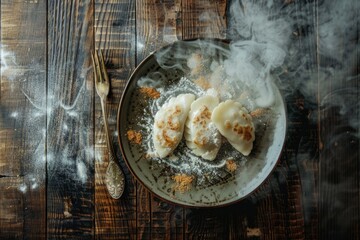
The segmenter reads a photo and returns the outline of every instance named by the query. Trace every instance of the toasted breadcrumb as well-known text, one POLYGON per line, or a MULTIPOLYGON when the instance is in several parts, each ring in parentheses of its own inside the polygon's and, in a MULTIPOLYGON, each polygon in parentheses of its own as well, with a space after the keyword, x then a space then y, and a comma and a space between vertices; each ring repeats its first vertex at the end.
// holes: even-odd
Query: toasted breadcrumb
POLYGON ((164 130, 162 131, 162 135, 158 135, 156 136, 160 142, 161 145, 165 147, 171 147, 169 148, 175 147, 175 146, 178 142, 178 136, 170 137, 168 133, 168 131, 164 130))
POLYGON ((253 138, 252 134, 253 128, 249 126, 245 126, 245 127, 242 126, 237 123, 236 123, 233 128, 233 131, 234 133, 240 135, 238 136, 242 136, 242 139, 248 142, 252 140, 253 138))
POLYGON ((135 144, 141 144, 142 140, 142 134, 139 132, 132 130, 128 130, 126 135, 127 135, 129 141, 135 144))
POLYGON ((160 96, 160 92, 159 92, 155 89, 151 87, 141 87, 140 89, 140 93, 144 94, 149 97, 153 99, 158 99, 160 96))
POLYGON ((206 78, 205 76, 202 76, 198 77, 195 81, 194 79, 194 83, 203 89, 207 90, 207 89, 211 88, 211 84, 209 82, 206 78))
POLYGON ((237 166, 236 162, 232 159, 228 159, 226 162, 226 169, 230 172, 232 173, 233 172, 237 170, 237 166))
POLYGON ((250 113, 251 116, 255 118, 263 116, 265 113, 266 115, 267 109, 263 108, 258 108, 256 109, 250 113))
POLYGON ((183 193, 191 189, 191 185, 194 179, 194 177, 189 175, 184 174, 180 174, 172 177, 172 178, 175 182, 175 184, 173 188, 175 191, 179 191, 179 192, 183 193))

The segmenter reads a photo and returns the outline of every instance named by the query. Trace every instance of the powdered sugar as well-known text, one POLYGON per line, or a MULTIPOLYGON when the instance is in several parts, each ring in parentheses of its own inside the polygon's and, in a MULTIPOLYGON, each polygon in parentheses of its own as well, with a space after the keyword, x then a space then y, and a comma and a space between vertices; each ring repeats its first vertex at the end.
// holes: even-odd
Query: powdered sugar
MULTIPOLYGON (((143 137, 142 148, 146 151, 146 155, 152 170, 156 170, 160 171, 162 176, 172 176, 176 174, 187 174, 195 177, 195 185, 200 188, 220 183, 229 179, 234 175, 226 169, 226 161, 230 159, 235 160, 238 166, 243 166, 248 159, 236 150, 223 138, 221 147, 214 161, 209 161, 195 155, 186 145, 184 138, 175 150, 170 156, 163 158, 158 158, 154 152, 152 140, 152 129, 154 116, 162 105, 172 97, 184 93, 191 93, 198 97, 208 94, 215 95, 221 95, 223 100, 232 97, 241 95, 237 92, 221 91, 225 88, 206 90, 200 87, 196 84, 191 76, 186 77, 182 76, 178 82, 162 85, 157 81, 146 76, 138 82, 138 86, 156 87, 156 90, 160 92, 161 96, 157 99, 149 100, 135 121, 137 126, 142 133, 143 137)), ((212 136, 217 129, 215 127, 205 135, 210 139, 217 140, 212 136)), ((219 64, 217 64, 216 70, 223 67, 219 64)), ((247 90, 248 95, 252 93, 248 88, 247 90)), ((251 97, 247 97, 247 101, 251 101, 251 97)), ((266 128, 258 128, 263 132, 266 128)), ((242 86, 241 89, 246 89, 246 86, 242 86)), ((269 123, 265 121, 266 126, 269 123)), ((220 73, 216 72, 217 76, 220 73)), ((134 104, 136 108, 136 101, 134 104)))

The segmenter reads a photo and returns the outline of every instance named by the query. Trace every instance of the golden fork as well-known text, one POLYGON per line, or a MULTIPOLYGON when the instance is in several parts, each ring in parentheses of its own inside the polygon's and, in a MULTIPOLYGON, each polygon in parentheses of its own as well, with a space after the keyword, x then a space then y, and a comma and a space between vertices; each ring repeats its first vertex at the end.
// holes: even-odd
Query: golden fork
POLYGON ((122 171, 119 166, 115 161, 115 155, 108 129, 108 124, 106 114, 106 102, 110 89, 110 83, 104 61, 103 53, 100 50, 100 57, 96 51, 92 56, 92 60, 95 74, 95 85, 96 91, 99 96, 101 100, 101 105, 105 128, 107 147, 108 152, 109 156, 109 161, 106 172, 105 179, 106 186, 109 193, 112 198, 116 199, 120 198, 124 191, 125 181, 124 173, 122 171))

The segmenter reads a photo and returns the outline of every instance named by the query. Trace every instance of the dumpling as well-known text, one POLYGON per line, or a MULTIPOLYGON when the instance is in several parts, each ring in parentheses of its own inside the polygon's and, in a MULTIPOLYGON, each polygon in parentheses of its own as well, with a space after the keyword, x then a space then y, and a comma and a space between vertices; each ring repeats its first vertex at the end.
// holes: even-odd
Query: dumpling
POLYGON ((187 146, 191 149, 194 154, 203 158, 207 160, 214 160, 220 148, 221 144, 221 135, 214 124, 211 120, 211 115, 213 110, 219 103, 218 97, 210 95, 206 95, 199 98, 192 103, 185 127, 185 137, 187 146))
POLYGON ((164 104, 155 115, 154 119, 153 132, 153 142, 156 154, 161 158, 168 156, 177 147, 181 140, 183 135, 185 122, 189 112, 191 103, 195 100, 195 95, 191 94, 181 94, 176 97, 172 97, 169 101, 164 104))
POLYGON ((214 123, 220 132, 229 142, 233 147, 245 156, 249 155, 252 149, 255 138, 255 129, 253 124, 251 115, 247 111, 241 104, 232 100, 228 100, 221 103, 214 109, 212 114, 211 119, 214 123))

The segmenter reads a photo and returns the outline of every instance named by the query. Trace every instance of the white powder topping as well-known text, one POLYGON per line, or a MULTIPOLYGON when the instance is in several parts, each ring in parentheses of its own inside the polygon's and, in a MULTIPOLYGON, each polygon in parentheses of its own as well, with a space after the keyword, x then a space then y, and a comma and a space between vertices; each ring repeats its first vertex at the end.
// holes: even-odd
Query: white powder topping
MULTIPOLYGON (((185 139, 183 139, 179 145, 171 155, 162 159, 155 156, 152 140, 152 129, 148 126, 153 126, 154 116, 160 107, 170 98, 182 93, 191 93, 198 97, 206 94, 206 91, 195 84, 190 78, 182 77, 177 84, 174 84, 167 88, 163 87, 156 89, 161 93, 160 98, 153 100, 146 106, 141 114, 139 114, 139 121, 136 121, 137 127, 140 127, 143 137, 142 147, 145 149, 147 158, 150 158, 151 164, 153 169, 161 169, 170 168, 169 174, 183 173, 189 175, 195 176, 196 185, 199 187, 208 185, 211 183, 217 183, 232 175, 226 171, 225 165, 227 160, 230 156, 240 162, 246 160, 239 152, 234 149, 226 142, 224 142, 215 160, 210 162, 201 158, 193 154, 191 149, 188 148, 185 143, 185 139)), ((217 141, 213 136, 217 130, 214 124, 210 123, 210 131, 203 135, 210 140, 217 141)), ((214 89, 211 94, 216 94, 214 89)), ((218 144, 218 142, 214 142, 214 144, 218 144)))

